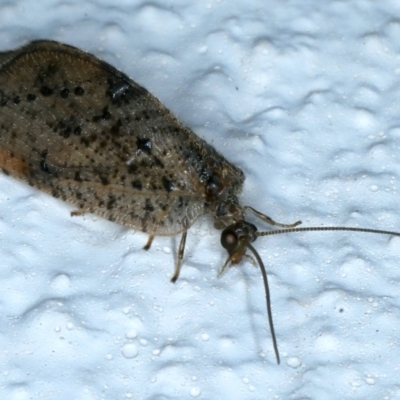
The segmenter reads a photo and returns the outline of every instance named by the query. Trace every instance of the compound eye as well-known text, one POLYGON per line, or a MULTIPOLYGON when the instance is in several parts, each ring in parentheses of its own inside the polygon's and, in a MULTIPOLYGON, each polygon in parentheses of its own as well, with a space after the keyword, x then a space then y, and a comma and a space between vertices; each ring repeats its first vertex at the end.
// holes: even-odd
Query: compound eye
POLYGON ((238 237, 236 233, 232 228, 228 227, 221 232, 221 244, 227 251, 230 255, 234 254, 236 251, 238 247, 239 242, 238 237))

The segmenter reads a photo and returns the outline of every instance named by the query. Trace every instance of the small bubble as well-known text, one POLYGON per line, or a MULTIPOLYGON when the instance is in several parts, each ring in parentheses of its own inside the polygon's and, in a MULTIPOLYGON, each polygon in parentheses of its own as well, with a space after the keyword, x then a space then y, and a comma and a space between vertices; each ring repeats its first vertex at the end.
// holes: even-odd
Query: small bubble
POLYGON ((128 332, 125 335, 125 337, 128 339, 135 339, 137 336, 137 332, 134 330, 132 330, 128 332))
POLYGON ((171 254, 171 249, 168 247, 163 247, 162 250, 165 254, 171 254))
POLYGON ((127 344, 123 346, 122 350, 122 354, 125 358, 130 359, 134 358, 138 355, 138 351, 137 347, 133 344, 127 344))
POLYGON ((201 340, 204 341, 209 341, 210 337, 209 334, 205 333, 204 332, 201 336, 201 340))
POLYGON ((190 394, 193 397, 199 397, 201 395, 201 391, 200 388, 196 387, 195 387, 191 389, 190 394))
POLYGON ((61 293, 65 292, 69 289, 71 288, 71 282, 69 276, 65 274, 57 274, 52 280, 50 284, 51 288, 55 291, 59 293, 61 293))
POLYGON ((287 364, 288 366, 293 368, 297 368, 301 366, 302 362, 299 358, 295 357, 291 357, 287 359, 287 364))
POLYGON ((376 185, 372 185, 371 184, 370 189, 372 192, 377 192, 379 189, 380 188, 376 185))

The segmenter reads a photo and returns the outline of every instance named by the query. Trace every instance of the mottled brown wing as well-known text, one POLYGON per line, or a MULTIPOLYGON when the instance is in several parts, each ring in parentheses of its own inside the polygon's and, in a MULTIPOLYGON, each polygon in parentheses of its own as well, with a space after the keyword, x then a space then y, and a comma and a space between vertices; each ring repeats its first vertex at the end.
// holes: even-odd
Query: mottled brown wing
POLYGON ((14 51, 0 54, 0 166, 4 172, 23 180, 35 187, 75 205, 84 212, 90 212, 124 225, 155 235, 171 235, 185 230, 201 215, 208 212, 206 188, 212 169, 237 170, 211 147, 178 121, 156 98, 116 69, 89 54, 72 47, 55 42, 38 41, 14 51))

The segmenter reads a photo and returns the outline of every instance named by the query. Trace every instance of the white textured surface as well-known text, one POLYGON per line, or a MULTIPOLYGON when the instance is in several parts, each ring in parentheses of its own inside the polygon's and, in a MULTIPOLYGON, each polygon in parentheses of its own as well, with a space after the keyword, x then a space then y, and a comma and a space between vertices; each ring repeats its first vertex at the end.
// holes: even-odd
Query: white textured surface
MULTIPOLYGON (((276 366, 268 330, 261 274, 248 262, 230 271, 221 279, 215 278, 226 257, 210 220, 202 219, 190 231, 182 277, 175 286, 170 283, 179 238, 158 238, 149 252, 141 251, 147 236, 93 217, 69 218, 71 207, 1 175, 0 182, 0 398, 10 400, 41 399, 275 399, 400 399, 400 239, 374 235, 333 233, 315 233, 259 239, 256 245, 269 271, 275 324, 283 364, 276 366)), ((242 200, 282 223, 302 219, 304 225, 343 225, 400 230, 399 204, 400 88, 400 3, 396 1, 280 1, 268 0, 195 2, 187 0, 169 2, 159 1, 0 1, 0 48, 5 51, 34 39, 47 38, 66 42, 93 53, 118 67, 157 96, 183 121, 245 171, 247 178, 242 200)))

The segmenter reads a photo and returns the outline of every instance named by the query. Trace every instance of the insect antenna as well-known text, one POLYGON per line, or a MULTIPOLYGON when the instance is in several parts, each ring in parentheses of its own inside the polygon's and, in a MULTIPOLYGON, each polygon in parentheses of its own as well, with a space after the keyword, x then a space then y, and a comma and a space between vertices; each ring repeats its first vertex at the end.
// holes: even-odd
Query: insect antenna
POLYGON ((305 232, 316 231, 344 231, 359 232, 379 234, 387 235, 396 236, 400 237, 400 233, 392 231, 380 230, 364 228, 350 227, 334 227, 329 226, 325 227, 309 227, 291 228, 272 231, 255 232, 256 237, 275 235, 289 233, 305 232))
POLYGON ((250 243, 246 242, 245 244, 248 249, 252 252, 256 259, 260 267, 262 274, 265 288, 266 300, 268 318, 269 324, 273 345, 274 350, 277 362, 277 364, 280 364, 280 358, 277 343, 274 327, 272 316, 270 293, 267 275, 266 270, 261 258, 258 253, 255 249, 250 243))
MULTIPOLYGON (((299 228, 295 227, 272 231, 257 232, 259 231, 252 232, 255 236, 254 241, 256 237, 276 235, 279 234, 303 232, 318 231, 340 231, 361 232, 396 236, 400 237, 400 233, 392 231, 380 230, 364 228, 350 227, 329 227, 301 227, 299 228)), ((252 252, 260 266, 263 278, 265 290, 268 318, 272 340, 275 353, 278 365, 280 363, 280 359, 272 317, 270 293, 266 270, 261 258, 258 253, 248 240, 242 240, 240 245, 247 247, 252 252)), ((232 257, 229 257, 223 269, 226 269, 226 265, 230 261, 232 257)), ((297 222, 294 226, 301 222, 297 222)))

